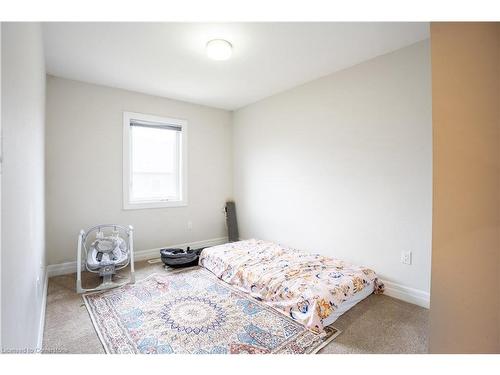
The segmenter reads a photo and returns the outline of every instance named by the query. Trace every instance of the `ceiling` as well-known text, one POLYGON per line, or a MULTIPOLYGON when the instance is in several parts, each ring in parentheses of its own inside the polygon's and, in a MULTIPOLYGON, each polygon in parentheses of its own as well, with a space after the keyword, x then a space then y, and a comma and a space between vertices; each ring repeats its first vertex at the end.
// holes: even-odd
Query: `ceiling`
POLYGON ((218 24, 200 23, 43 23, 47 72, 56 76, 161 96, 229 110, 234 110, 287 89, 411 44, 429 37, 429 23, 222 23, 218 24), (206 41, 217 38, 227 39, 233 46, 233 57, 225 61, 215 61, 207 59, 205 49, 206 41))

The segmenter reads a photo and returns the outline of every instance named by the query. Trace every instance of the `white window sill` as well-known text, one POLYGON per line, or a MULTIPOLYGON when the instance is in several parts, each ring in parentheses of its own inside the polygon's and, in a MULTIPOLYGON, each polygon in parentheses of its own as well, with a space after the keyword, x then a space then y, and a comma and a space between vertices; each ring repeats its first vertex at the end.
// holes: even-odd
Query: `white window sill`
POLYGON ((124 203, 123 210, 145 209, 162 208, 187 206, 187 201, 183 200, 184 201, 162 201, 148 202, 128 203, 124 203))

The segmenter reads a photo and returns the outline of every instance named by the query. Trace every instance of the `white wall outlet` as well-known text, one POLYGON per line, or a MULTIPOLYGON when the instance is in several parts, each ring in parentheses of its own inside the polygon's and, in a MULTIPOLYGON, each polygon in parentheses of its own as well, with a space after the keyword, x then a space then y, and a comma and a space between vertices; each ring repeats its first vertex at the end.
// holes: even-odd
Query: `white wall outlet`
POLYGON ((403 251, 401 254, 401 262, 404 264, 411 265, 412 263, 412 252, 410 251, 403 251))
POLYGON ((192 230, 193 227, 192 222, 193 221, 188 221, 187 224, 187 228, 188 230, 192 230))

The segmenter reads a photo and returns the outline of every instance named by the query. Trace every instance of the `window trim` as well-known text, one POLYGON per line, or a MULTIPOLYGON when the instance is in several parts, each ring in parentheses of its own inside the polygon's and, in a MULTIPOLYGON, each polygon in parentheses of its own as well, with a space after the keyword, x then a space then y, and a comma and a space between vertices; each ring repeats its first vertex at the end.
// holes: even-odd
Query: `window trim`
POLYGON ((123 210, 137 209, 160 208, 187 206, 188 202, 187 191, 187 165, 188 161, 187 156, 187 132, 188 124, 186 120, 162 117, 158 116, 134 112, 123 112, 123 179, 122 183, 123 191, 123 210), (180 189, 181 199, 173 201, 157 200, 134 203, 130 202, 131 170, 131 145, 130 122, 133 119, 156 123, 177 125, 181 127, 181 140, 180 144, 181 149, 180 156, 180 189))

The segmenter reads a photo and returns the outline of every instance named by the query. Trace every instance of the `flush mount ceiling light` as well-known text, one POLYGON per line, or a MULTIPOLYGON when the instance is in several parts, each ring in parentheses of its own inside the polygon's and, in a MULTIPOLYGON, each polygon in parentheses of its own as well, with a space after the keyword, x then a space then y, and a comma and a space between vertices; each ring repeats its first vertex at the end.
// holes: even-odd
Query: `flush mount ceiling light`
POLYGON ((229 59, 232 54, 232 45, 228 41, 221 39, 216 39, 208 41, 206 47, 207 56, 212 59, 220 61, 229 59))

